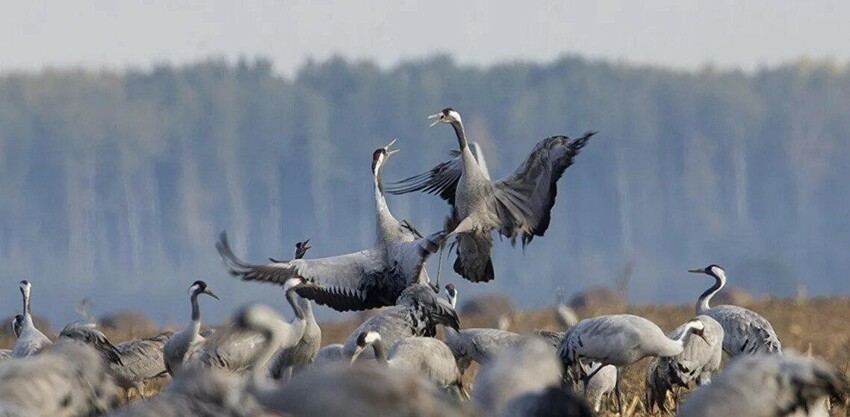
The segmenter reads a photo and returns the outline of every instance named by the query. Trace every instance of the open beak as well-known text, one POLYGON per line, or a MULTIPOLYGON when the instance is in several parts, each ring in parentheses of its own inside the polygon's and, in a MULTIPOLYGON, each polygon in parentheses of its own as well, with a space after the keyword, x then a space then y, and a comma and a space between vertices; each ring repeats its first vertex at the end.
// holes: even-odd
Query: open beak
POLYGON ((220 298, 214 293, 209 289, 205 289, 204 292, 206 294, 216 299, 216 300, 220 300, 220 298))
POLYGON ((437 119, 432 123, 431 123, 429 127, 432 127, 437 124, 442 120, 442 113, 438 113, 433 115, 428 116, 428 119, 437 119))
POLYGON ((302 242, 302 248, 305 250, 310 249, 311 247, 309 244, 309 243, 311 239, 309 238, 302 242))
POLYGON ((397 140, 397 138, 394 138, 391 142, 384 147, 384 149, 386 152, 387 157, 388 157, 399 151, 398 149, 394 150, 390 150, 390 148, 397 140))
POLYGON ((703 273, 706 272, 702 269, 689 269, 688 272, 693 273, 703 273))

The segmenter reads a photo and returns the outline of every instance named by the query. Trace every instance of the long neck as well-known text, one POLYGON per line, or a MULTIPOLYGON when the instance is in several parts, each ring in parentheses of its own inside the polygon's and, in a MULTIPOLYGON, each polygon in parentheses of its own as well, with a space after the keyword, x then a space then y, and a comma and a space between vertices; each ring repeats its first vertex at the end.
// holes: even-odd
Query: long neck
POLYGON ((23 315, 26 317, 31 316, 31 314, 30 295, 28 291, 24 291, 22 295, 23 295, 23 315))
POLYGON ((710 302, 714 295, 718 293, 725 285, 725 277, 721 278, 722 277, 711 275, 715 280, 715 284, 700 295, 697 302, 696 309, 697 314, 701 314, 710 308, 710 302))
POLYGON ((285 295, 287 300, 291 306, 295 315, 298 319, 303 321, 305 318, 305 314, 303 309, 296 299, 296 296, 294 288, 288 290, 285 295))
POLYGON ((382 190, 381 177, 382 166, 377 166, 374 175, 374 188, 376 208, 376 231, 379 242, 394 235, 399 227, 399 222, 391 213, 389 209, 382 190))
POLYGON ((459 148, 462 152, 464 149, 468 149, 468 145, 463 126, 461 121, 455 121, 450 124, 454 129, 458 140, 459 148))
POLYGON ((260 364, 265 364, 269 363, 271 359, 277 351, 281 343, 283 337, 279 329, 270 326, 268 329, 264 329, 266 340, 263 350, 256 364, 251 371, 251 375, 248 390, 255 394, 260 394, 265 390, 273 389, 273 385, 266 375, 267 366, 257 366, 260 364))
POLYGON ((380 339, 373 342, 372 345, 375 355, 377 361, 385 365, 387 364, 387 358, 385 349, 383 344, 380 339))
POLYGON ((685 345, 689 339, 692 335, 695 327, 693 323, 688 323, 685 328, 683 332, 676 337, 673 341, 675 344, 683 349, 685 345))
POLYGON ((198 300, 198 293, 193 293, 190 298, 192 312, 191 316, 193 323, 197 323, 200 324, 200 312, 198 300))
POLYGON ((298 297, 298 304, 303 310, 306 321, 314 323, 316 322, 315 317, 313 313, 311 301, 302 297, 298 297))

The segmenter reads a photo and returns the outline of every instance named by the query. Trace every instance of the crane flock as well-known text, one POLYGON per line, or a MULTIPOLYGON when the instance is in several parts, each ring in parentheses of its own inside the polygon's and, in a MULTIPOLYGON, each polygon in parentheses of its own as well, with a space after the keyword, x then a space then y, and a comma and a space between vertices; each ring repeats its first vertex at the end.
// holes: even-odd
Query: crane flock
POLYGON ((646 408, 668 411, 669 394, 698 385, 682 404, 674 404, 682 416, 766 416, 811 415, 826 408, 830 398, 845 396, 850 389, 842 374, 822 361, 782 350, 780 340, 767 319, 751 310, 731 305, 710 306, 710 300, 727 285, 726 271, 716 264, 688 271, 712 276, 714 284, 696 299, 695 317, 667 333, 647 318, 625 313, 579 319, 559 294, 556 312, 564 332, 539 330, 527 335, 494 328, 462 328, 457 312, 458 289, 451 283, 444 286, 446 298, 441 298, 439 281, 432 283, 424 263, 448 243, 455 249, 454 271, 465 280, 484 283, 496 278, 492 260, 493 232, 525 246, 548 231, 560 179, 597 132, 588 132, 575 139, 561 135, 540 140, 513 174, 493 182, 479 145, 468 141, 459 112, 449 107, 428 118, 452 127, 459 145, 452 158, 423 173, 384 187, 382 174, 396 140, 372 152, 371 165, 375 206, 376 241, 371 247, 337 256, 308 260, 309 239, 296 244, 293 259, 251 264, 237 257, 223 231, 215 247, 229 273, 243 280, 278 285, 293 316, 289 321, 271 307, 249 303, 234 313, 232 324, 212 332, 202 332, 200 296, 220 299, 205 281, 197 280, 187 288, 192 316, 184 329, 113 345, 94 323, 69 323, 53 342, 35 326, 32 314, 32 283, 21 280, 22 310, 10 323, 16 338, 14 348, 0 351, 0 416, 273 416, 587 416, 600 412, 603 395, 614 394, 620 415, 624 412, 619 386, 621 369, 651 357, 646 373, 646 408), (406 220, 399 221, 390 211, 384 192, 394 194, 421 192, 438 195, 452 207, 443 229, 423 235, 406 220), (313 302, 338 311, 381 310, 358 326, 342 344, 322 345, 322 332, 313 313, 313 302), (145 386, 153 380, 173 378, 158 395, 147 399, 145 386), (465 386, 463 375, 473 361, 480 366, 471 386, 465 386), (119 387, 126 393, 124 408, 114 401, 119 387), (134 389, 143 400, 131 403, 130 390, 134 389), (723 351, 730 359, 725 371, 721 367, 723 351))

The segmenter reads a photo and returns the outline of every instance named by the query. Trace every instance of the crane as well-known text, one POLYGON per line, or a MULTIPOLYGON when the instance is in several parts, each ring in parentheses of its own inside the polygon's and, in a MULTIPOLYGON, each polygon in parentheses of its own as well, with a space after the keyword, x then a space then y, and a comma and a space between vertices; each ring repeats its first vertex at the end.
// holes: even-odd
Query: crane
POLYGON ((474 282, 487 282, 495 278, 491 257, 493 243, 492 234, 494 229, 514 243, 518 237, 524 247, 536 236, 543 236, 549 226, 551 209, 554 205, 557 192, 557 182, 595 132, 588 132, 583 137, 573 140, 565 136, 555 136, 539 141, 521 166, 511 175, 501 180, 493 182, 479 164, 468 145, 460 114, 450 107, 428 118, 436 120, 431 124, 446 123, 454 128, 459 144, 459 155, 434 167, 429 171, 403 180, 392 185, 388 190, 391 194, 401 194, 418 191, 439 195, 452 206, 452 212, 447 221, 445 229, 455 236, 457 258, 452 268, 465 279, 474 282))

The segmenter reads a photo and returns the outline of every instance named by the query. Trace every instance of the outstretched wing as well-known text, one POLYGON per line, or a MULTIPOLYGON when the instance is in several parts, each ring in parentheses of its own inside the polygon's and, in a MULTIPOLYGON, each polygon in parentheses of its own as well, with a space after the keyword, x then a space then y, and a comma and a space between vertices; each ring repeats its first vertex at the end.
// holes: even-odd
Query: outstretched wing
POLYGON ((374 249, 338 256, 308 260, 300 259, 283 262, 260 265, 249 264, 237 258, 229 246, 226 235, 222 233, 216 247, 229 269, 231 274, 247 281, 257 281, 282 285, 289 279, 299 277, 304 278, 312 284, 295 289, 299 295, 339 311, 360 310, 393 305, 397 296, 403 289, 404 283, 398 283, 398 273, 386 266, 381 253, 374 249), (394 288, 401 285, 400 289, 394 288))
POLYGON ((557 195, 557 182, 567 168, 571 166, 580 150, 596 132, 587 132, 583 137, 572 140, 565 136, 555 136, 540 141, 524 162, 511 176, 494 183, 494 194, 496 201, 496 210, 501 223, 500 233, 514 241, 519 236, 524 245, 530 242, 534 236, 543 236, 550 223, 550 213, 557 195))
MULTIPOLYGON (((436 166, 429 171, 385 186, 384 190, 391 194, 398 195, 418 191, 438 195, 450 204, 454 204, 456 186, 463 171, 462 160, 459 150, 451 150, 450 154, 452 158, 436 166)), ((485 176, 490 179, 483 156, 477 143, 472 143, 470 148, 485 176)))
POLYGON ((456 241, 456 252, 457 256, 453 266, 454 271, 466 279, 472 282, 487 282, 494 279, 494 270, 491 257, 493 242, 489 231, 480 231, 458 234, 456 241))

